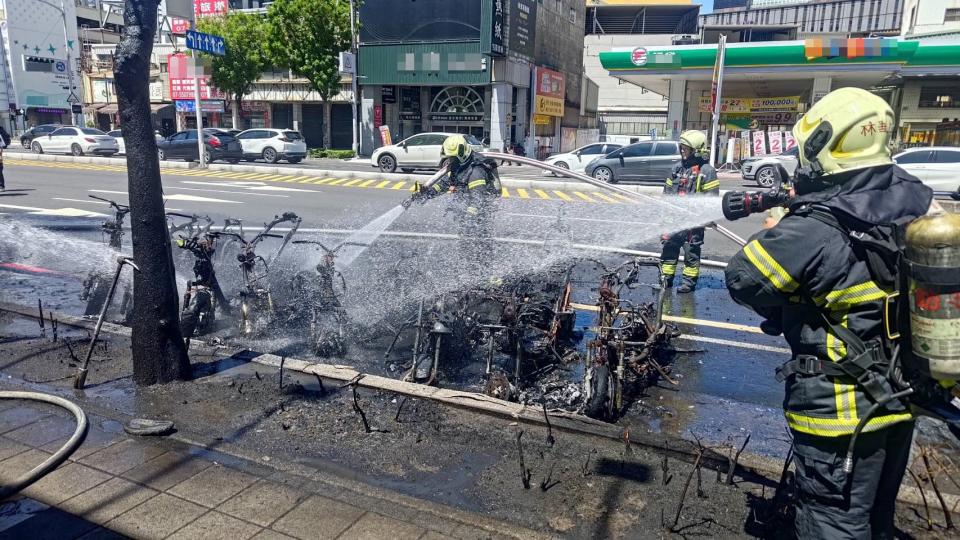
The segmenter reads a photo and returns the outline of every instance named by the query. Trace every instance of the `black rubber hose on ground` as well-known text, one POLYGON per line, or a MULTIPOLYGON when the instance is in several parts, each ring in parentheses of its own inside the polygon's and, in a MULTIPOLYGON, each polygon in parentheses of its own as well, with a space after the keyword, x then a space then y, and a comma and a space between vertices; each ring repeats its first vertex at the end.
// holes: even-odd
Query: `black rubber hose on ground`
POLYGON ((6 486, 0 486, 0 501, 8 497, 17 493, 52 471, 66 460, 80 445, 86 438, 88 427, 88 420, 83 410, 73 402, 57 396, 36 392, 12 391, 0 391, 0 399, 18 399, 38 401, 58 406, 67 410, 75 416, 77 423, 77 427, 70 439, 55 453, 46 460, 6 486))

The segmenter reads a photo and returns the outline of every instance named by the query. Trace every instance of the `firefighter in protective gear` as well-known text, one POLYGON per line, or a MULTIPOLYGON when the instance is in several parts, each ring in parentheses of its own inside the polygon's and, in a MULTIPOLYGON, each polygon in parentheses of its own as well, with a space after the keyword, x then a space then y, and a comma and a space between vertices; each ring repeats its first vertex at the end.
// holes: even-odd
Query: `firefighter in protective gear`
POLYGON ((841 88, 820 99, 795 125, 792 132, 799 146, 800 166, 789 210, 778 224, 755 235, 727 265, 726 281, 731 297, 765 317, 760 329, 771 335, 783 334, 792 351, 792 358, 777 370, 777 380, 785 383, 784 415, 793 435, 794 462, 799 493, 794 531, 799 538, 894 538, 894 500, 907 464, 914 422, 905 402, 892 398, 893 386, 886 374, 896 343, 886 334, 885 303, 893 286, 882 279, 876 265, 853 241, 871 231, 912 220, 928 212, 933 192, 891 161, 888 143, 895 119, 886 101, 862 89, 841 88), (854 441, 852 469, 848 473, 844 463, 850 443, 854 441), (850 439, 863 417, 869 417, 856 441, 850 439), (872 415, 866 416, 873 405, 880 405, 872 415))
MULTIPOLYGON (((679 141, 682 160, 674 168, 670 176, 665 181, 664 194, 680 196, 704 194, 719 196, 719 182, 716 171, 708 162, 707 136, 701 131, 689 130, 681 134, 679 141)), ((662 236, 663 245, 661 257, 661 267, 668 287, 673 287, 680 252, 683 248, 685 260, 682 283, 678 289, 678 293, 689 293, 695 289, 699 277, 701 253, 705 229, 701 227, 662 236)))
POLYGON ((471 267, 468 271, 479 272, 483 270, 491 253, 492 217, 495 202, 503 193, 495 161, 476 156, 463 135, 453 135, 444 140, 442 154, 449 172, 430 187, 416 185, 413 200, 423 203, 427 200, 448 192, 452 194, 452 199, 446 211, 454 213, 460 238, 458 245, 461 257, 471 267))

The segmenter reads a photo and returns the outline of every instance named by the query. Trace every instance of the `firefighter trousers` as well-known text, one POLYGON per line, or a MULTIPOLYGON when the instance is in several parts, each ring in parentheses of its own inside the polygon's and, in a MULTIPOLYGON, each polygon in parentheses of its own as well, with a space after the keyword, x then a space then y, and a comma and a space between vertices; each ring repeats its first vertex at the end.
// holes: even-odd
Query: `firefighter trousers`
POLYGON ((683 272, 683 282, 695 287, 700 274, 701 251, 705 232, 705 228, 697 228, 679 232, 668 236, 663 243, 661 258, 661 270, 671 285, 676 274, 681 247, 683 249, 685 262, 683 272))
POLYGON ((895 500, 907 466, 914 425, 913 420, 896 424, 878 431, 861 433, 855 448, 853 471, 849 475, 842 470, 850 437, 821 437, 795 432, 793 445, 797 484, 799 494, 796 511, 795 534, 798 539, 894 539, 895 500))

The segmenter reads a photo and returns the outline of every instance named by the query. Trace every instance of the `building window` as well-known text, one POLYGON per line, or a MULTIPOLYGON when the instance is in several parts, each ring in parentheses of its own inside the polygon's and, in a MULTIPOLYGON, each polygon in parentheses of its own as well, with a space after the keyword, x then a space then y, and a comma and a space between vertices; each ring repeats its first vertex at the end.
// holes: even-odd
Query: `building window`
POLYGON ((944 22, 960 22, 960 8, 949 8, 945 10, 944 18, 944 22))
POLYGON ((572 7, 569 8, 568 17, 570 22, 572 23, 576 23, 576 17, 577 13, 576 12, 576 8, 572 7))
POLYGON ((952 87, 921 87, 918 107, 922 108, 960 108, 960 88, 952 87))

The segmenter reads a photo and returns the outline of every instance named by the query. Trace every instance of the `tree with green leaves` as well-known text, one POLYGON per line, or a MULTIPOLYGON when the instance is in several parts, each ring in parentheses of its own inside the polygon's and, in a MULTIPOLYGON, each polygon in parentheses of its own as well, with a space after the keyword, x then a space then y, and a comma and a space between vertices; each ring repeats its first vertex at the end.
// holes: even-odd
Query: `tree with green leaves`
MULTIPOLYGON (((339 53, 348 50, 351 44, 350 21, 350 2, 346 0, 275 0, 268 10, 266 24, 266 50, 274 64, 292 71, 294 75, 305 78, 325 103, 340 90, 339 53)), ((328 146, 328 141, 324 140, 324 145, 328 146)))
POLYGON ((224 38, 226 53, 222 56, 212 56, 211 83, 217 88, 228 94, 233 99, 232 117, 234 129, 239 129, 241 104, 244 96, 249 93, 253 83, 257 81, 268 66, 269 61, 264 47, 265 35, 265 20, 259 15, 233 11, 222 17, 205 17, 198 20, 198 30, 205 33, 217 35, 224 38))

